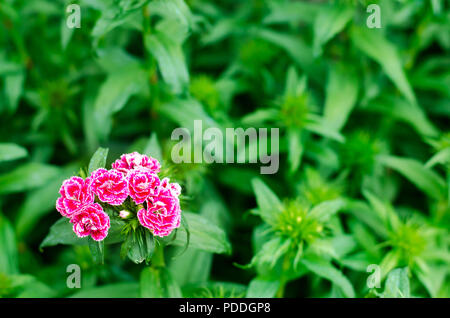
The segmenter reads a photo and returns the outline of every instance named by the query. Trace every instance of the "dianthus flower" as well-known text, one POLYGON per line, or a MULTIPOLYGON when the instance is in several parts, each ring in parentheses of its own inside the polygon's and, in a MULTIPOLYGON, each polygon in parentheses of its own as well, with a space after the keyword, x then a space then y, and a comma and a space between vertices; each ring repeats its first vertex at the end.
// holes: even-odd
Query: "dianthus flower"
POLYGON ((74 176, 64 181, 59 191, 61 197, 57 199, 56 204, 56 209, 64 216, 69 218, 78 213, 83 206, 90 204, 94 202, 94 195, 91 191, 89 185, 90 179, 85 180, 80 177, 74 176))
POLYGON ((131 170, 127 176, 128 190, 129 194, 136 204, 141 204, 150 197, 148 196, 154 195, 156 190, 160 183, 158 176, 146 169, 131 170))
POLYGON ((100 201, 108 203, 112 205, 121 205, 125 200, 128 196, 127 182, 123 174, 116 170, 108 170, 101 168, 93 172, 92 176, 92 180, 90 185, 92 190, 98 197, 100 201))
POLYGON ((155 174, 160 172, 160 164, 157 159, 140 154, 136 152, 132 152, 134 153, 124 154, 117 160, 112 164, 112 168, 118 170, 126 175, 130 171, 134 169, 144 168, 155 174))
POLYGON ((77 236, 81 238, 90 235, 94 240, 99 241, 103 240, 107 236, 110 225, 110 220, 108 215, 104 212, 102 207, 97 203, 93 203, 82 208, 80 212, 72 217, 70 221, 73 225, 73 229, 77 236))
POLYGON ((137 215, 141 225, 151 230, 154 235, 162 237, 169 235, 174 229, 180 227, 181 212, 178 198, 172 194, 168 188, 159 187, 157 196, 150 198, 147 202, 147 209, 143 208, 138 211, 137 215))
POLYGON ((161 182, 161 188, 165 188, 169 190, 173 196, 178 197, 181 193, 181 186, 177 183, 172 183, 168 182, 171 180, 168 178, 164 178, 161 182))

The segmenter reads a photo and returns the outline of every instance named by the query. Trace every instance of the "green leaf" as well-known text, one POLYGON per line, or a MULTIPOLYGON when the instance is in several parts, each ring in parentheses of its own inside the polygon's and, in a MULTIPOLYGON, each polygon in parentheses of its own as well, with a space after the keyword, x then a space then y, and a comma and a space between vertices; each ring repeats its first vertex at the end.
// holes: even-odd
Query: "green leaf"
POLYGON ((354 200, 350 200, 347 204, 346 209, 352 214, 360 221, 361 221, 371 228, 371 230, 382 238, 387 239, 389 234, 382 219, 378 215, 373 212, 365 202, 361 201, 354 200))
POLYGON ((96 151, 93 156, 92 156, 88 166, 88 173, 89 175, 96 170, 100 168, 105 168, 106 166, 106 161, 109 150, 108 148, 103 148, 99 147, 96 151))
POLYGON ((255 265, 259 267, 269 266, 270 269, 274 268, 277 263, 280 259, 289 249, 291 245, 291 239, 284 239, 277 236, 263 243, 262 247, 260 249, 257 253, 252 259, 250 264, 245 267, 250 267, 255 265))
POLYGON ((316 61, 315 61, 313 56, 312 51, 308 45, 304 42, 302 38, 289 34, 282 33, 270 30, 271 29, 261 29, 255 31, 255 35, 261 38, 284 49, 287 53, 309 76, 319 82, 322 75, 322 66, 316 61))
POLYGON ((410 287, 408 275, 408 268, 407 267, 403 268, 398 268, 393 270, 389 273, 385 284, 385 288, 383 294, 383 298, 407 298, 411 297, 410 292, 410 287))
POLYGON ((315 56, 318 56, 322 54, 322 47, 337 34, 342 31, 347 24, 351 19, 353 15, 354 11, 351 6, 347 6, 331 5, 319 11, 319 13, 315 21, 314 26, 314 32, 313 51, 315 56))
MULTIPOLYGON (((101 10, 102 14, 94 26, 91 33, 92 37, 97 38, 104 36, 109 32, 120 26, 128 26, 129 28, 133 28, 142 29, 142 15, 140 10, 125 10, 118 8, 114 5, 110 3, 110 7, 106 7, 101 10)), ((142 2, 141 6, 144 4, 142 2)))
POLYGON ((60 195, 58 191, 64 180, 73 175, 76 170, 77 165, 69 165, 71 166, 64 167, 56 177, 45 185, 37 189, 28 192, 18 212, 15 223, 16 234, 18 238, 24 238, 33 228, 38 221, 45 215, 51 212, 55 212, 55 202, 60 195))
POLYGON ((324 259, 317 257, 308 257, 300 260, 300 263, 304 265, 307 269, 319 276, 324 278, 332 282, 338 286, 345 296, 351 298, 355 297, 355 293, 352 285, 348 279, 337 269, 328 261, 324 259))
POLYGON ((140 293, 141 297, 148 298, 178 298, 182 297, 181 291, 179 287, 175 281, 172 277, 168 269, 164 267, 160 268, 147 267, 142 270, 140 278, 140 293))
MULTIPOLYGON (((184 39, 187 32, 186 28, 180 29, 175 33, 179 38, 174 40, 174 34, 165 33, 170 31, 170 30, 163 32, 159 30, 152 34, 146 35, 144 39, 146 48, 154 57, 158 63, 159 69, 165 82, 169 84, 175 93, 180 93, 186 88, 189 81, 189 76, 181 44, 184 39)), ((177 24, 176 20, 172 20, 172 25, 177 24)))
POLYGON ((14 274, 18 273, 18 250, 14 231, 11 225, 7 219, 0 213, 0 242, 2 242, 2 245, 0 249, 0 273, 9 274, 14 274))
POLYGON ((15 297, 20 298, 52 298, 56 296, 56 292, 53 290, 48 286, 40 281, 35 280, 31 283, 27 284, 23 290, 15 297))
POLYGON ((317 3, 312 2, 284 1, 269 1, 268 3, 270 10, 267 16, 262 21, 267 24, 278 23, 296 23, 304 22, 310 24, 312 24, 318 13, 321 9, 321 6, 317 3))
POLYGON ((104 264, 104 241, 96 241, 94 240, 90 237, 88 237, 88 241, 89 249, 93 258, 95 264, 104 264))
POLYGON ((154 132, 149 139, 146 146, 145 145, 144 154, 145 154, 154 158, 161 162, 163 158, 162 155, 162 151, 160 146, 158 142, 157 134, 154 132))
POLYGON ((247 291, 246 298, 273 298, 276 294, 281 283, 277 280, 268 280, 261 277, 255 277, 249 284, 247 291))
POLYGON ((68 17, 66 17, 61 20, 60 34, 61 40, 61 46, 63 50, 65 50, 71 39, 74 32, 75 28, 68 28, 66 24, 66 18, 68 17))
POLYGON ((445 148, 436 153, 433 157, 429 159, 425 165, 426 168, 430 168, 439 163, 440 164, 445 164, 450 163, 450 147, 446 147, 448 148, 445 148))
POLYGON ((26 149, 16 144, 12 143, 0 143, 0 162, 4 161, 8 161, 20 159, 25 157, 29 154, 28 153, 26 149))
POLYGON ((18 103, 23 91, 23 86, 25 79, 25 73, 23 72, 18 73, 6 76, 4 80, 5 82, 5 91, 7 99, 10 112, 13 113, 17 110, 18 103))
POLYGON ((309 212, 309 216, 316 219, 321 222, 327 222, 330 218, 330 217, 334 215, 338 212, 343 208, 345 204, 344 200, 340 199, 335 199, 337 200, 332 200, 323 202, 317 205, 309 212))
POLYGON ((378 112, 384 116, 391 116, 407 123, 413 127, 419 134, 429 137, 434 137, 438 135, 439 131, 427 117, 424 111, 419 105, 413 104, 399 97, 390 96, 388 95, 377 99, 370 102, 369 106, 365 109, 369 110, 373 110, 378 112))
MULTIPOLYGON (((207 219, 197 214, 188 212, 182 212, 189 226, 190 238, 189 248, 194 248, 220 254, 224 253, 231 254, 231 246, 227 238, 226 234, 222 229, 208 221, 207 219)), ((178 246, 185 246, 187 239, 187 231, 183 228, 179 228, 176 233, 176 236, 172 244, 178 246)))
MULTIPOLYGON (((73 224, 70 223, 69 218, 61 218, 52 225, 48 234, 40 245, 40 249, 50 246, 54 246, 59 244, 72 245, 88 245, 88 237, 81 238, 77 237, 73 230, 73 224)), ((123 221, 116 218, 111 218, 110 221, 111 226, 108 232, 108 236, 104 240, 105 244, 112 244, 124 241, 124 238, 121 232, 125 223, 123 221)))
POLYGON ((134 61, 132 60, 129 62, 124 62, 120 69, 114 68, 115 72, 110 73, 107 78, 102 84, 100 88, 94 103, 94 116, 96 123, 97 133, 100 139, 106 139, 110 132, 112 123, 111 122, 112 115, 121 110, 127 103, 131 96, 135 95, 143 91, 146 85, 147 76, 146 72, 134 61))
POLYGON ((384 38, 383 34, 379 31, 374 29, 369 29, 365 27, 353 27, 351 34, 351 38, 356 47, 380 64, 387 76, 394 82, 397 87, 412 104, 416 104, 416 98, 404 72, 401 60, 395 46, 390 42, 384 38))
POLYGON ((162 105, 161 108, 161 113, 173 121, 177 124, 187 129, 193 133, 194 127, 194 121, 200 119, 203 129, 211 127, 220 127, 220 125, 213 120, 205 111, 200 103, 194 99, 190 98, 188 99, 175 99, 162 105))
POLYGON ((324 114, 324 118, 331 126, 333 128, 339 131, 345 124, 350 114, 356 103, 359 89, 359 80, 355 71, 352 67, 347 65, 338 64, 332 66, 329 72, 328 81, 326 87, 326 96, 324 114))
POLYGON ((135 298, 139 297, 139 284, 134 282, 127 282, 125 283, 119 283, 111 284, 103 286, 84 289, 71 295, 70 298, 135 298))
POLYGON ((368 190, 363 190, 363 195, 369 202, 373 210, 384 223, 389 226, 390 230, 395 231, 400 224, 400 220, 398 216, 390 204, 386 203, 381 200, 368 190))
POLYGON ((192 248, 186 250, 182 255, 178 256, 178 250, 182 250, 184 248, 177 248, 176 256, 174 257, 170 263, 169 268, 174 278, 180 286, 184 286, 187 284, 207 283, 210 273, 213 259, 213 254, 211 253, 192 248), (184 270, 189 267, 189 271, 184 270))
POLYGON ((330 138, 342 143, 345 141, 345 137, 335 129, 331 127, 325 118, 318 116, 314 114, 308 114, 307 121, 305 125, 305 129, 327 138, 330 138))
POLYGON ((385 255, 380 264, 381 280, 383 280, 389 272, 397 266, 400 260, 400 256, 398 251, 396 250, 391 250, 385 255))
POLYGON ((143 231, 130 232, 126 240, 122 245, 121 250, 121 257, 124 258, 126 254, 130 260, 136 264, 141 264, 144 260, 148 263, 154 253, 155 245, 154 239, 148 230, 144 229, 143 231))
POLYGON ((255 194, 258 207, 258 213, 265 222, 271 224, 276 220, 277 215, 281 212, 282 205, 276 194, 259 178, 253 178, 252 181, 252 186, 255 194))
POLYGON ((20 192, 40 187, 56 176, 61 171, 57 167, 41 163, 31 162, 32 163, 27 163, 15 169, 0 176, 0 194, 20 192))
POLYGON ((443 199, 446 195, 446 185, 444 180, 432 170, 428 169, 420 162, 414 159, 389 156, 379 156, 379 161, 386 166, 393 169, 401 174, 413 183, 428 195, 438 200, 443 199))
POLYGON ((290 172, 293 173, 297 171, 300 165, 304 149, 301 138, 301 131, 299 130, 290 129, 287 134, 288 138, 289 145, 288 152, 288 160, 290 167, 290 172))
POLYGON ((194 18, 187 4, 184 0, 154 0, 149 3, 149 8, 150 14, 156 14, 161 16, 167 19, 174 19, 175 17, 177 23, 188 26, 193 26, 194 18))

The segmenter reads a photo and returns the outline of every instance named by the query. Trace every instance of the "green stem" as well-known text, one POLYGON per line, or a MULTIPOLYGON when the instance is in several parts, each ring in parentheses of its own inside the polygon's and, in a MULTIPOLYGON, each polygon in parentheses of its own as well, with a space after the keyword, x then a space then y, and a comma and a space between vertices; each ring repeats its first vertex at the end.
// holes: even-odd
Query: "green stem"
MULTIPOLYGON (((143 14, 143 40, 145 60, 146 69, 148 74, 150 94, 150 99, 151 109, 156 110, 158 109, 159 101, 159 89, 158 85, 157 64, 156 59, 147 51, 146 44, 146 38, 152 34, 151 19, 148 5, 143 7, 142 15, 143 14)), ((150 109, 150 116, 152 116, 152 113, 150 109)))
POLYGON ((152 259, 152 267, 155 268, 161 267, 165 267, 164 252, 164 246, 161 244, 155 243, 155 248, 154 253, 152 259))
POLYGON ((282 267, 282 271, 280 277, 280 286, 276 294, 277 299, 278 298, 282 298, 284 295, 285 286, 288 281, 288 278, 286 277, 286 273, 289 269, 290 265, 290 253, 286 253, 284 257, 282 267))

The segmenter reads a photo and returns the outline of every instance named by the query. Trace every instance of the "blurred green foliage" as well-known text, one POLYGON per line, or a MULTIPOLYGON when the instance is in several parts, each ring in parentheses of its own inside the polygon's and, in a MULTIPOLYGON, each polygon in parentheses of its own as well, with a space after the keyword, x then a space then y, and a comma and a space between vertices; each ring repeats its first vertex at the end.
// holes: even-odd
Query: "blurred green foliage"
MULTIPOLYGON (((369 1, 201 0, 1 0, 0 13, 0 297, 181 297, 450 297, 450 94, 450 7, 447 0, 388 0, 370 1, 380 6, 381 29, 367 27, 369 1), (62 181, 86 166, 99 146, 109 148, 108 165, 123 152, 140 151, 162 160, 167 174, 182 184, 185 199, 181 207, 192 220, 192 242, 182 255, 186 234, 181 231, 176 246, 165 250, 167 266, 154 269, 122 259, 118 244, 106 245, 104 265, 95 264, 88 245, 55 245, 63 242, 52 239, 52 233, 71 229, 60 222, 54 205, 62 181), (280 169, 275 175, 259 175, 259 164, 173 164, 171 132, 178 127, 192 129, 194 120, 202 120, 205 127, 280 127, 280 169), (82 272, 82 289, 68 289, 66 267, 78 263, 82 272), (73 13, 65 10, 72 3, 81 5, 81 28, 69 28, 66 23, 73 13), (379 265, 381 286, 368 285, 368 265, 379 265)), ((130 254, 145 258, 138 250, 130 254)))

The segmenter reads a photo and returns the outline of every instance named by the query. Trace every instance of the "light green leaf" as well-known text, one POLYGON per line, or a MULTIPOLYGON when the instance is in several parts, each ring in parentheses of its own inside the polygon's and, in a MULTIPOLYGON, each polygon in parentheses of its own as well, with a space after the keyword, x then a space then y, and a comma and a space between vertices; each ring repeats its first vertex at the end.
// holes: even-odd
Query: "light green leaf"
POLYGON ((14 274, 18 273, 18 250, 14 231, 11 225, 7 219, 0 213, 0 242, 2 242, 2 245, 0 249, 0 273, 7 274, 14 274))
POLYGON ((301 138, 301 131, 299 130, 290 129, 287 134, 288 138, 289 145, 288 152, 288 160, 290 167, 290 172, 293 173, 297 171, 300 165, 304 149, 301 138))
POLYGON ((142 29, 142 11, 138 9, 140 9, 148 0, 138 2, 133 8, 128 8, 124 6, 125 2, 123 2, 121 7, 111 3, 109 5, 105 5, 100 11, 102 13, 100 17, 96 22, 92 30, 91 34, 94 38, 98 38, 104 36, 109 32, 120 26, 126 27, 133 28, 140 30, 142 29))
POLYGON ((345 203, 342 199, 335 199, 337 200, 332 200, 323 202, 317 205, 309 212, 309 216, 316 219, 321 222, 325 222, 329 220, 331 216, 332 216, 338 212, 344 207, 345 203))
POLYGON ((179 287, 173 278, 171 274, 167 268, 159 268, 147 267, 142 270, 140 278, 140 293, 141 297, 150 298, 178 298, 182 297, 181 291, 179 287))
POLYGON ((373 210, 377 215, 391 230, 395 231, 400 224, 400 220, 398 216, 392 206, 388 203, 381 200, 368 190, 363 189, 363 193, 364 197, 368 200, 373 210))
POLYGON ((93 258, 95 264, 100 264, 100 265, 104 263, 104 241, 96 241, 91 238, 92 237, 88 237, 88 241, 89 249, 93 258))
POLYGON ((154 236, 153 238, 149 231, 145 230, 146 231, 134 232, 130 232, 121 247, 121 257, 125 258, 125 255, 133 262, 136 264, 140 264, 145 260, 148 262, 153 255, 155 247, 154 236))
POLYGON ((269 29, 262 29, 255 31, 255 35, 267 41, 284 49, 291 58, 304 70, 308 73, 308 76, 316 80, 316 81, 320 81, 320 77, 322 76, 322 68, 319 62, 315 61, 313 56, 312 51, 309 46, 305 43, 301 37, 294 36, 294 35, 277 32, 269 29))
POLYGON ((110 73, 107 78, 102 84, 100 88, 94 103, 94 117, 96 121, 97 135, 102 139, 106 139, 111 129, 111 119, 112 115, 121 110, 130 98, 130 97, 143 91, 144 90, 147 78, 146 72, 137 65, 132 62, 126 68, 126 63, 120 70, 116 69, 116 72, 110 73))
POLYGON ((7 99, 10 112, 14 113, 17 108, 19 100, 22 94, 23 90, 23 86, 25 79, 25 74, 23 71, 18 73, 6 76, 4 80, 5 86, 5 92, 7 99))
POLYGON ((323 118, 314 114, 308 114, 307 121, 305 125, 305 129, 315 133, 324 137, 330 138, 335 140, 339 142, 343 142, 345 141, 345 137, 335 129, 332 127, 330 127, 329 123, 323 118))
POLYGON ((88 173, 89 175, 96 170, 100 168, 105 168, 106 166, 106 161, 109 150, 108 148, 103 148, 99 147, 96 151, 93 156, 92 156, 88 166, 88 173))
POLYGON ((202 128, 205 129, 211 127, 220 127, 220 125, 213 120, 205 111, 200 103, 194 99, 191 98, 187 99, 175 99, 162 105, 160 112, 173 121, 177 124, 187 129, 192 133, 194 129, 194 121, 197 120, 201 121, 202 128))
POLYGON ((400 173, 428 195, 438 200, 444 198, 446 195, 446 185, 444 180, 432 170, 428 169, 420 162, 414 159, 389 156, 379 156, 379 161, 386 166, 395 170, 400 173))
POLYGON ((253 190, 255 194, 258 207, 258 211, 257 212, 261 217, 265 221, 270 224, 274 222, 277 216, 281 211, 282 206, 280 201, 276 194, 259 178, 252 179, 252 184, 253 190))
MULTIPOLYGON (((145 46, 146 48, 158 62, 159 69, 165 82, 169 84, 175 93, 181 93, 186 88, 189 81, 189 76, 181 44, 185 37, 186 31, 188 29, 182 29, 185 31, 177 31, 178 39, 174 39, 173 36, 165 32, 158 31, 145 37, 145 46)), ((172 23, 176 24, 177 23, 174 19, 172 23)))
POLYGON ((43 185, 53 178, 59 173, 60 169, 54 166, 35 162, 27 163, 7 173, 0 175, 0 194, 13 193, 29 190, 43 185))
MULTIPOLYGON (((229 254, 231 251, 231 245, 228 240, 226 234, 222 229, 208 221, 207 219, 197 214, 188 212, 182 212, 184 217, 187 222, 189 227, 190 237, 189 247, 220 254, 225 253, 229 254)), ((177 231, 176 236, 172 244, 178 246, 185 246, 187 239, 187 234, 185 228, 179 228, 177 231)))
POLYGON ((384 257, 380 264, 381 278, 379 279, 383 280, 391 270, 395 268, 398 264, 400 260, 400 256, 398 251, 396 250, 390 250, 384 257))
POLYGON ((325 120, 335 129, 339 131, 345 124, 352 110, 356 103, 359 89, 359 80, 355 71, 352 67, 339 64, 332 66, 329 72, 328 81, 326 87, 326 96, 324 114, 325 120))
POLYGON ((347 204, 346 209, 352 214, 360 221, 361 221, 370 227, 373 232, 377 234, 381 237, 386 239, 388 237, 388 233, 386 229, 385 225, 382 219, 378 215, 373 212, 365 202, 361 201, 354 200, 350 200, 347 204))
POLYGON ((353 27, 351 34, 352 41, 360 50, 380 64, 387 76, 394 82, 397 87, 412 104, 416 104, 416 98, 404 72, 401 60, 395 46, 390 41, 386 40, 381 32, 375 29, 369 29, 365 27, 353 27))
MULTIPOLYGON (((40 249, 50 246, 54 246, 59 244, 72 245, 88 245, 88 237, 81 238, 77 237, 73 230, 73 224, 70 223, 69 219, 62 217, 52 225, 48 234, 40 245, 40 249)), ((108 232, 108 236, 104 240, 106 244, 112 244, 116 243, 121 242, 125 239, 121 232, 124 225, 123 221, 116 218, 111 218, 110 221, 111 226, 108 232)))
POLYGON ((189 248, 182 254, 178 256, 184 248, 176 248, 175 257, 171 261, 169 267, 174 279, 177 281, 180 286, 184 286, 187 284, 195 284, 207 282, 210 275, 213 258, 213 253, 203 251, 193 248, 189 248), (189 267, 189 271, 184 270, 189 267))
POLYGON ((347 24, 351 19, 354 12, 353 8, 350 6, 346 6, 332 5, 327 7, 320 10, 314 24, 314 32, 313 51, 315 56, 318 56, 322 54, 322 47, 337 34, 342 31, 347 24))
POLYGON ((158 161, 162 161, 163 157, 162 156, 162 151, 158 141, 157 134, 153 132, 146 145, 143 153, 154 158, 158 160, 158 161))
POLYGON ((317 13, 321 11, 321 6, 317 3, 312 2, 290 1, 269 1, 268 4, 270 9, 268 15, 263 19, 263 23, 267 24, 278 23, 296 23, 304 22, 310 24, 312 24, 317 15, 317 13))
POLYGON ((177 22, 183 25, 187 25, 193 27, 194 22, 194 18, 188 6, 184 0, 154 0, 150 2, 149 7, 150 14, 156 14, 161 16, 167 19, 172 19, 176 18, 176 22, 177 22))
POLYGON ((393 270, 389 273, 386 281, 385 288, 383 295, 384 298, 407 298, 411 297, 410 292, 410 287, 408 273, 408 268, 407 267, 403 268, 398 268, 393 270))
POLYGON ((431 158, 429 159, 425 165, 426 168, 430 168, 439 163, 440 164, 445 164, 450 163, 450 147, 448 147, 441 150, 437 153, 431 158))
POLYGON ((246 298, 273 298, 276 294, 280 285, 280 282, 275 280, 267 280, 261 277, 255 277, 249 284, 247 291, 246 298))
POLYGON ((15 297, 20 298, 52 298, 56 296, 56 292, 53 290, 48 286, 40 281, 35 280, 31 283, 27 284, 23 290, 15 297))
POLYGON ((28 154, 27 150, 24 148, 16 144, 12 143, 0 143, 0 162, 4 161, 8 161, 20 159, 27 156, 28 154))
POLYGON ((317 275, 326 279, 332 282, 338 286, 345 296, 351 298, 355 297, 355 293, 352 285, 348 279, 337 269, 328 261, 324 259, 317 257, 308 257, 300 260, 300 263, 304 265, 307 269, 311 271, 317 275))
POLYGON ((369 110, 373 110, 378 112, 384 116, 391 116, 407 123, 413 127, 418 133, 424 136, 431 137, 437 136, 440 132, 427 117, 425 113, 419 105, 412 104, 402 98, 391 96, 383 96, 383 97, 372 101, 367 108, 369 110))
POLYGON ((118 283, 102 286, 84 289, 71 295, 70 298, 135 298, 139 297, 139 284, 135 282, 128 282, 124 283, 118 283))
POLYGON ((55 203, 59 195, 60 195, 58 191, 64 180, 73 175, 76 170, 76 165, 70 165, 70 166, 63 168, 60 173, 45 185, 32 191, 28 192, 18 212, 15 222, 16 234, 18 238, 22 238, 33 229, 34 225, 45 215, 51 212, 55 212, 55 203))

